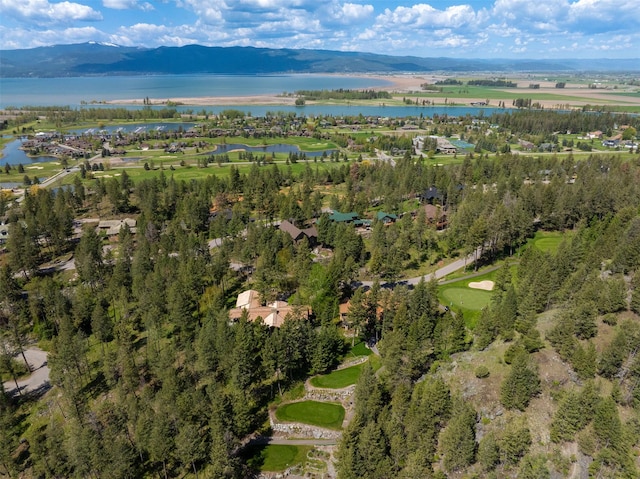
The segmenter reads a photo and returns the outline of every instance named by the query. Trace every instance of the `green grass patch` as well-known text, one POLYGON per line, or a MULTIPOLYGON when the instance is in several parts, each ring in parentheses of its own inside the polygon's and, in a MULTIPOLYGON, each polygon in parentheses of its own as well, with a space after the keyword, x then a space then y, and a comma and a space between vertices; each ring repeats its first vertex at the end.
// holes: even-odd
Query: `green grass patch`
POLYGON ((491 292, 463 287, 450 287, 442 291, 442 295, 445 300, 445 304, 463 309, 478 311, 489 304, 491 296, 491 292))
POLYGON ((439 286, 438 295, 440 303, 453 309, 462 312, 467 326, 473 330, 482 310, 490 303, 493 292, 469 287, 469 283, 487 280, 495 281, 497 270, 494 270, 485 274, 469 278, 464 278, 451 283, 439 286))
POLYGON ((537 231, 534 237, 531 241, 535 247, 544 252, 556 253, 565 236, 564 232, 553 232, 537 231))
POLYGON ((371 356, 372 352, 366 345, 362 340, 350 348, 349 352, 347 353, 347 357, 352 357, 371 356))
POLYGON ((276 416, 279 420, 289 422, 297 422, 325 428, 338 430, 341 429, 345 414, 345 411, 341 404, 313 401, 304 401, 286 404, 276 410, 276 416))
POLYGON ((363 363, 357 365, 342 369, 336 370, 328 374, 313 377, 310 382, 314 387, 332 389, 340 389, 355 384, 361 375, 363 363))
POLYGON ((274 445, 266 445, 248 448, 243 455, 251 469, 263 472, 278 472, 283 471, 292 466, 304 466, 307 460, 308 453, 312 448, 312 446, 274 445))
MULTIPOLYGON (((29 370, 22 359, 14 358, 10 359, 12 369, 16 379, 20 380, 30 375, 29 370)), ((15 386, 14 385, 13 380, 13 375, 6 371, 2 371, 0 374, 0 379, 2 382, 9 381, 11 382, 11 387, 15 386)))
MULTIPOLYGON (((164 162, 161 170, 156 160, 155 169, 146 170, 143 168, 144 160, 137 161, 137 166, 117 167, 101 172, 93 172, 95 178, 120 177, 114 175, 121 175, 124 169, 131 180, 135 182, 159 177, 162 172, 168 180, 171 176, 177 181, 185 181, 205 179, 210 176, 226 177, 231 173, 230 165, 223 163, 221 167, 214 163, 203 169, 189 164, 183 167, 174 162, 172 171, 170 162, 164 162)), ((274 163, 281 172, 286 173, 290 170, 295 175, 302 173, 308 166, 314 171, 328 171, 343 165, 343 162, 336 163, 328 162, 299 162, 294 164, 286 165, 284 161, 279 161, 274 163)), ((248 174, 253 165, 249 162, 234 165, 241 174, 248 174)), ((76 175, 67 175, 61 184, 73 184, 76 175)), ((272 168, 271 164, 259 168, 272 168)), ((92 180, 85 180, 85 184, 91 184, 92 180)))
POLYGON ((382 361, 380 356, 375 355, 371 355, 369 359, 369 363, 370 363, 372 368, 374 371, 378 371, 382 366, 382 361))

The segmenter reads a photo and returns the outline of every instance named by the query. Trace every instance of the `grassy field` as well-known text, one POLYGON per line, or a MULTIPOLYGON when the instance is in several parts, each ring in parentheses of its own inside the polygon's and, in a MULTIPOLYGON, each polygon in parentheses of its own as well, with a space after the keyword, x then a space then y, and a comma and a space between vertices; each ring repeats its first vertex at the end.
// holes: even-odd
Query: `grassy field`
MULTIPOLYGON (((156 161, 156 168, 147 170, 140 166, 112 167, 108 170, 93 172, 94 178, 108 178, 120 176, 125 169, 128 176, 134 182, 150 179, 159 176, 162 171, 167 178, 172 176, 177 181, 181 181, 200 180, 212 175, 227 177, 230 173, 231 169, 229 164, 223 164, 219 166, 212 164, 205 168, 199 168, 191 165, 181 166, 173 162, 173 171, 171 168, 171 162, 168 161, 163 164, 161 169, 158 161, 156 161)), ((286 172, 290 169, 293 174, 299 174, 305 170, 307 165, 315 171, 328 171, 343 164, 344 163, 318 162, 309 161, 308 163, 300 162, 294 164, 286 165, 283 161, 274 163, 281 171, 286 172)), ((252 163, 242 163, 233 165, 238 168, 240 174, 247 174, 253 166, 252 163)), ((72 184, 76 175, 69 175, 64 178, 63 184, 72 184)), ((270 164, 259 168, 271 168, 270 164)))
POLYGON ((337 430, 341 429, 345 414, 345 411, 341 404, 313 401, 303 401, 287 404, 282 406, 276 410, 276 416, 279 420, 289 422, 298 422, 324 428, 333 429, 337 430))
POLYGON ((562 242, 565 237, 565 234, 561 232, 552 232, 538 231, 535 235, 531 242, 535 247, 544 252, 549 252, 553 253, 557 252, 559 246, 562 242))
POLYGON ((348 358, 352 358, 364 356, 370 356, 373 352, 368 348, 367 348, 364 342, 360 341, 350 348, 350 349, 346 356, 348 358))
POLYGON ((355 384, 361 375, 362 369, 364 363, 342 369, 336 370, 328 374, 313 377, 310 382, 314 387, 332 389, 340 389, 355 384))
POLYGON ((313 448, 310 446, 273 445, 268 445, 264 446, 258 446, 249 448, 243 455, 246 459, 248 464, 252 469, 264 472, 279 472, 293 466, 304 466, 307 460, 307 454, 313 448))
POLYGON ((463 312, 466 325, 473 329, 480 315, 481 310, 488 305, 491 299, 492 292, 478 289, 470 288, 468 283, 486 280, 494 281, 497 271, 492 271, 483 275, 457 281, 444 285, 439 286, 438 296, 441 304, 463 312))

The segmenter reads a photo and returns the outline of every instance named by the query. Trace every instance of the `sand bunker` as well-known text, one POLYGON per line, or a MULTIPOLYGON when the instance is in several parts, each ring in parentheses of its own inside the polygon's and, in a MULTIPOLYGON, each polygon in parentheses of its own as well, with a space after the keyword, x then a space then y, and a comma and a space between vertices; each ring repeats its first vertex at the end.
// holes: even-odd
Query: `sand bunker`
POLYGON ((489 280, 483 280, 485 281, 475 282, 471 282, 467 285, 471 288, 475 289, 479 289, 488 291, 492 291, 494 287, 494 282, 489 280))

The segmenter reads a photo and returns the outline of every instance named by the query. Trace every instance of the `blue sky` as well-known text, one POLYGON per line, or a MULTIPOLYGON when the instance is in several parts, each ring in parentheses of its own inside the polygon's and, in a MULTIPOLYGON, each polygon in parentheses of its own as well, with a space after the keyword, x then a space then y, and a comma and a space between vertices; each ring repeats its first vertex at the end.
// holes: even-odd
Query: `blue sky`
POLYGON ((423 2, 400 0, 47 0, 0 0, 0 49, 16 49, 59 44, 93 41, 129 46, 180 46, 190 44, 214 46, 245 46, 342 50, 425 57, 496 58, 640 58, 640 1, 635 0, 427 0, 423 2))

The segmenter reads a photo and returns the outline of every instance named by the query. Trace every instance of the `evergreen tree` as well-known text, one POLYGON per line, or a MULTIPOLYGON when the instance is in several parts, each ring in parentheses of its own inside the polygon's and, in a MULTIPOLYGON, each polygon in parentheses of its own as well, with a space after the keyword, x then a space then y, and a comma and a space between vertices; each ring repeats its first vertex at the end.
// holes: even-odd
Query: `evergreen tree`
POLYGON ((525 352, 521 352, 514 357, 511 370, 505 378, 501 386, 500 396, 500 400, 503 405, 510 409, 518 409, 524 411, 528 405, 531 398, 539 392, 540 388, 540 382, 537 372, 534 367, 530 365, 530 358, 525 352))
POLYGON ((451 472, 463 469, 475 462, 475 455, 476 449, 475 434, 476 414, 472 407, 459 398, 453 402, 452 413, 452 417, 440 436, 440 446, 445 470, 451 472))

